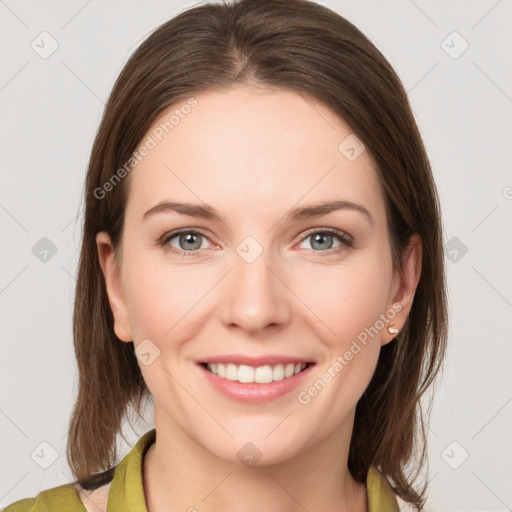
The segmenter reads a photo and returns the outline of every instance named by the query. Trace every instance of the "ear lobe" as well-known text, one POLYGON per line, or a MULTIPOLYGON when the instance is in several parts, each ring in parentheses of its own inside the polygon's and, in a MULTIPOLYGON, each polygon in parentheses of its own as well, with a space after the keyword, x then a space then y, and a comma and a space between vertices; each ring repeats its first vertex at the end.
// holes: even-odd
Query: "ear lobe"
POLYGON ((110 236, 105 232, 99 232, 96 236, 96 242, 100 265, 104 276, 106 289, 110 306, 114 320, 114 330, 117 337, 124 342, 132 342, 133 338, 128 311, 122 287, 121 276, 121 270, 116 259, 110 236))
MULTIPOLYGON (((392 298, 390 295, 390 303, 395 304, 400 304, 401 308, 394 318, 392 327, 401 331, 412 307, 415 292, 421 276, 422 258, 422 245, 420 236, 414 233, 410 238, 409 243, 402 256, 402 273, 396 273, 394 280, 398 280, 398 288, 392 298)), ((391 334, 386 328, 385 335, 382 339, 381 345, 389 343, 397 334, 391 334)))

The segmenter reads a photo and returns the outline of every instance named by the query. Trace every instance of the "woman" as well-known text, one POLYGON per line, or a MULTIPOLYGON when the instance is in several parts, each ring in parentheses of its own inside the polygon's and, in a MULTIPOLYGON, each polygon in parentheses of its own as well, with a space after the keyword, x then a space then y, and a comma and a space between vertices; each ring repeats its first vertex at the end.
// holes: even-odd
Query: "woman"
POLYGON ((426 446, 420 399, 438 374, 446 349, 447 320, 440 208, 430 165, 403 86, 388 62, 369 40, 347 20, 323 6, 303 0, 245 0, 228 4, 206 4, 187 10, 154 31, 132 55, 115 84, 95 140, 86 180, 85 217, 74 312, 74 335, 79 374, 79 391, 69 428, 68 460, 76 480, 8 506, 7 512, 48 510, 176 511, 251 510, 398 511, 398 498, 418 510, 424 506, 426 485, 417 490, 412 484, 425 462, 426 446), (130 406, 139 412, 145 399, 154 401, 155 428, 143 435, 129 454, 117 465, 116 439, 130 406), (416 475, 405 472, 413 462, 416 475))

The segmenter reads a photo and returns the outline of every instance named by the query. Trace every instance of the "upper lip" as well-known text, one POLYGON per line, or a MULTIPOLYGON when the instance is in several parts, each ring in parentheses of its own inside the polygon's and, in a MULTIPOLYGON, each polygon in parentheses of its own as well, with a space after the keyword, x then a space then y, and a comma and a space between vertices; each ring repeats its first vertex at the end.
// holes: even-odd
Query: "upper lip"
POLYGON ((272 365, 291 363, 298 364, 314 362, 310 359, 293 356, 277 355, 265 355, 257 357, 252 357, 240 354, 227 354, 225 355, 220 355, 208 357, 197 361, 197 363, 207 363, 211 364, 216 363, 243 365, 258 367, 267 365, 274 366, 272 365))

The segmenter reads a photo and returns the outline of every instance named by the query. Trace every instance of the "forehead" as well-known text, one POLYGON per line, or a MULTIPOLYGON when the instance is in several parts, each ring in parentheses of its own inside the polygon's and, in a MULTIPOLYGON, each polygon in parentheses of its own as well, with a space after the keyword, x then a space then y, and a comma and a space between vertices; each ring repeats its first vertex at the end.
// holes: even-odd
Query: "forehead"
POLYGON ((321 200, 342 199, 363 203, 378 217, 384 214, 384 201, 373 159, 368 151, 364 151, 354 160, 354 151, 346 153, 347 144, 361 150, 349 126, 322 103, 304 94, 289 90, 242 86, 224 90, 211 90, 193 96, 193 102, 185 100, 170 107, 153 125, 143 139, 143 144, 151 139, 151 148, 131 173, 127 210, 139 217, 153 205, 162 200, 204 201, 223 211, 258 208, 264 203, 267 211, 274 210, 276 214, 297 204, 321 200))

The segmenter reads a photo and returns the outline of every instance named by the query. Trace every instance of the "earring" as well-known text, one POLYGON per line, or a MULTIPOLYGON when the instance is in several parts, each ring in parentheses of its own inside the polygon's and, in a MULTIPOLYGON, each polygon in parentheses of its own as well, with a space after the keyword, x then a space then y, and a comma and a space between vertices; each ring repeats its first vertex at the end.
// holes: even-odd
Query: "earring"
POLYGON ((390 334, 398 334, 399 330, 391 326, 395 325, 393 321, 387 328, 387 329, 390 334))

